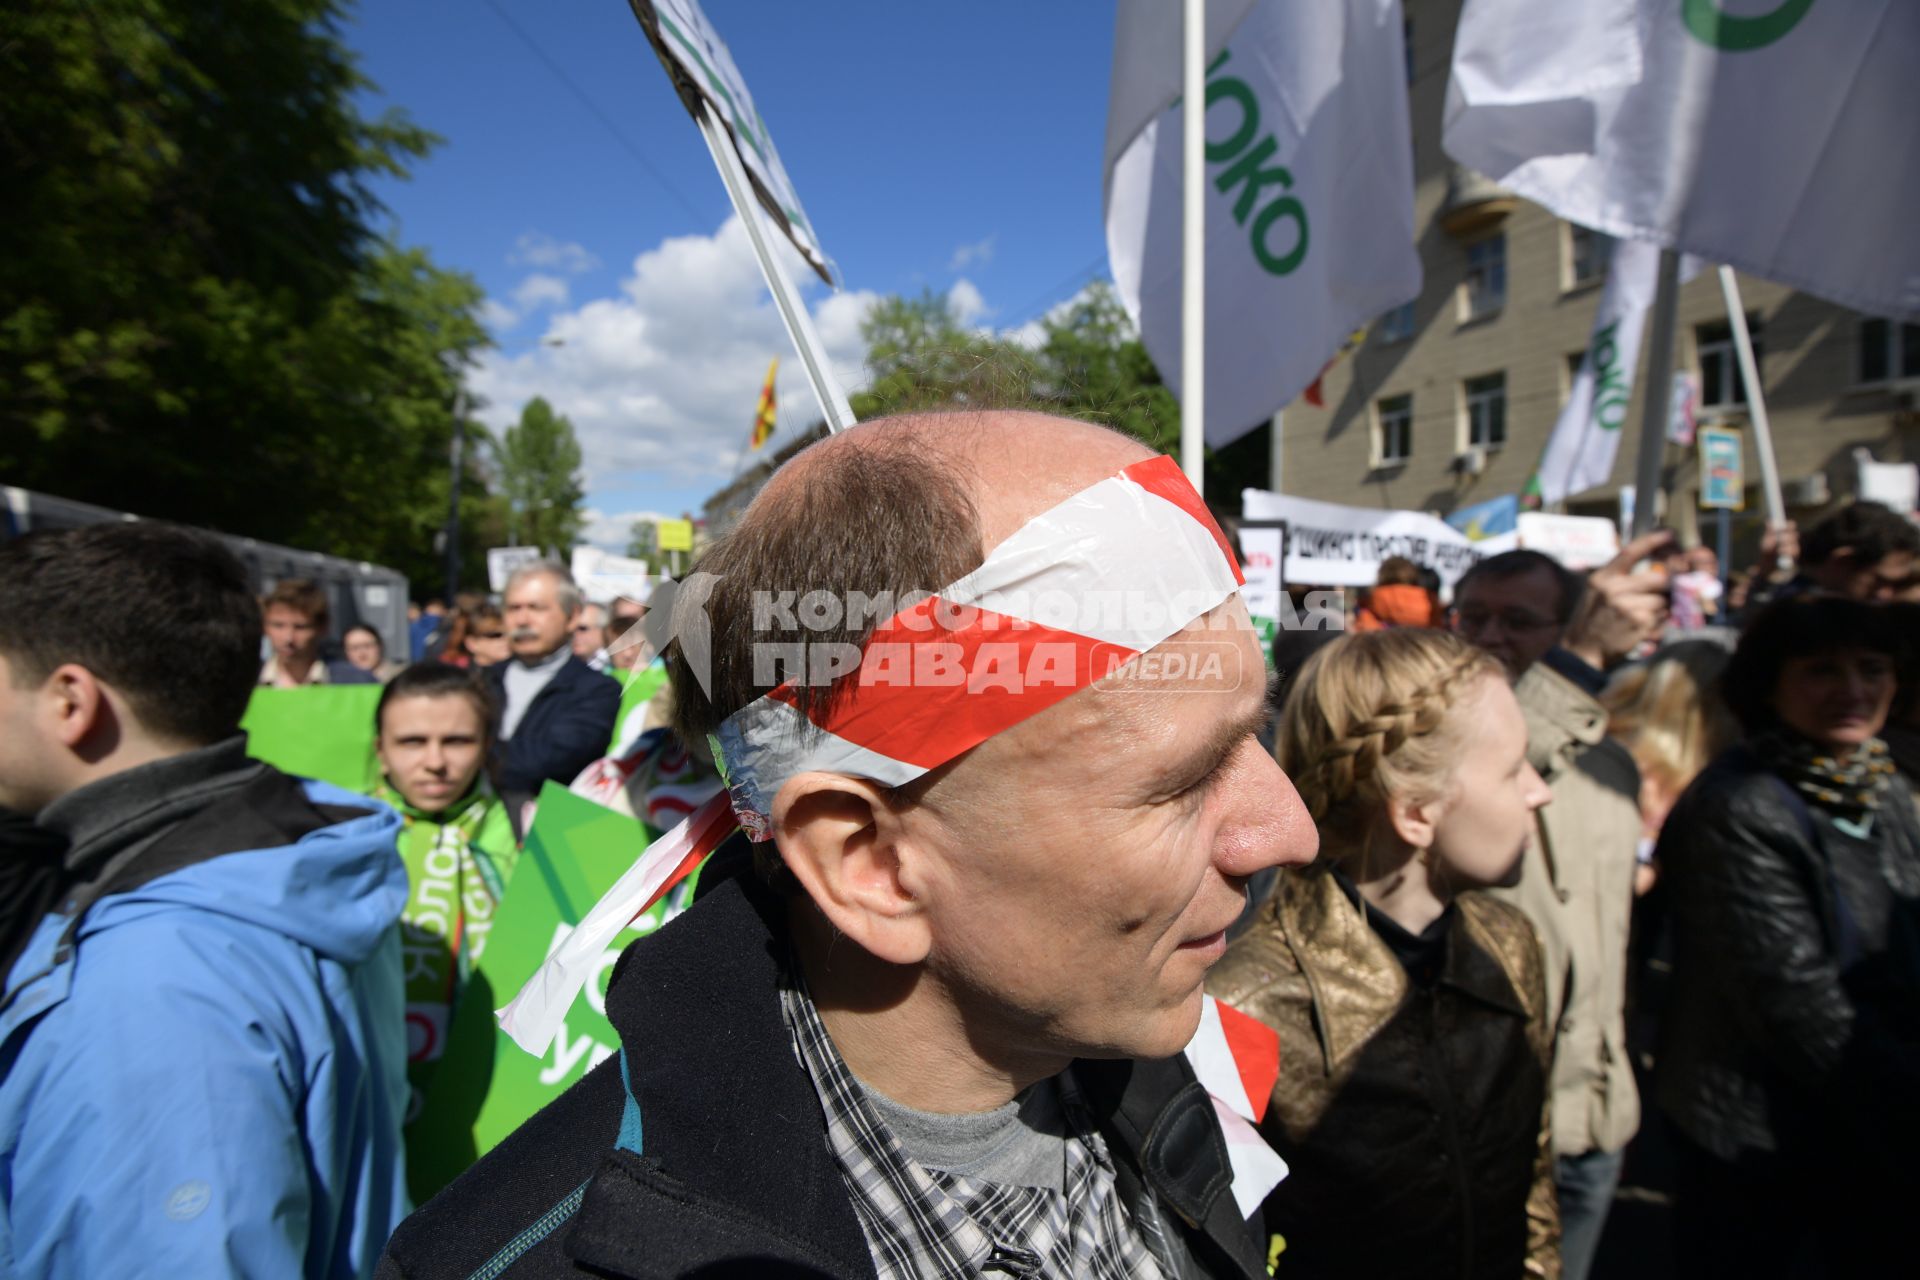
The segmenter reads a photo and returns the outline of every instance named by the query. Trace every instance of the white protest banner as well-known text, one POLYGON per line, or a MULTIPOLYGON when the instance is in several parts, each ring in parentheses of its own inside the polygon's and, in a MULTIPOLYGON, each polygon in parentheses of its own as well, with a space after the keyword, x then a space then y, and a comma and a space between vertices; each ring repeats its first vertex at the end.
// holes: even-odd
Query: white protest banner
POLYGON ((496 593, 503 592, 509 577, 521 565, 537 562, 544 558, 539 547, 512 546, 491 548, 486 553, 488 576, 490 590, 496 593))
POLYGON ((1434 570, 1448 589, 1484 554, 1465 535, 1440 519, 1427 513, 1356 507, 1249 489, 1242 493, 1242 517, 1251 520, 1282 520, 1288 525, 1282 572, 1287 585, 1340 586, 1372 586, 1376 583, 1381 562, 1397 555, 1434 570))
POLYGON ((645 603, 650 593, 649 565, 646 561, 606 552, 594 547, 582 546, 574 549, 571 560, 571 572, 584 597, 593 602, 604 604, 623 598, 645 603))
POLYGON ((1242 570, 1245 580, 1241 589, 1241 597, 1270 657, 1272 642, 1284 616, 1282 602, 1283 591, 1282 566, 1284 528, 1276 524, 1243 523, 1237 526, 1237 538, 1242 559, 1242 570))
POLYGON ((1912 233, 1913 212, 1920 207, 1920 129, 1915 128, 1913 73, 1920 60, 1920 4, 1903 0, 1589 0, 1546 5, 1537 0, 1468 0, 1457 27, 1443 143, 1451 157, 1573 222, 1624 238, 1654 241, 1872 313, 1920 321, 1920 237, 1912 233))
POLYGON ((726 47, 695 0, 630 0, 630 5, 669 74, 684 105, 698 119, 702 102, 716 114, 733 138, 756 195, 768 215, 825 282, 833 284, 829 262, 801 208, 801 204, 744 81, 726 47))
POLYGON ((1619 551, 1619 532, 1614 522, 1604 517, 1575 516, 1523 511, 1517 518, 1517 542, 1519 547, 1544 553, 1571 569, 1579 570, 1595 568, 1612 561, 1619 551))
MULTIPOLYGON (((1273 0, 1215 0, 1208 4, 1208 40, 1227 39, 1208 67, 1206 96, 1205 437, 1221 445, 1266 422, 1306 387, 1355 330, 1420 292, 1421 273, 1413 221, 1412 159, 1399 0, 1323 0, 1312 5, 1273 0)), ((1119 8, 1104 172, 1107 240, 1116 289, 1169 387, 1181 391, 1182 198, 1178 4, 1125 0, 1119 8)))

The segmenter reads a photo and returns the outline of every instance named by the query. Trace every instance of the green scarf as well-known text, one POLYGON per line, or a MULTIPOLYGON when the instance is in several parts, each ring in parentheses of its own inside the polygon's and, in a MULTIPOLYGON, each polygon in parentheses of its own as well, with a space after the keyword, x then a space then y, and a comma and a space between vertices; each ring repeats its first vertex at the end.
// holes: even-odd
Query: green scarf
POLYGON ((1843 764, 1831 750, 1783 726, 1757 735, 1753 744, 1763 762, 1814 805, 1841 819, 1856 822, 1873 814, 1880 806, 1896 769, 1886 743, 1877 737, 1861 744, 1843 764))
POLYGON ((372 793, 400 813, 403 825, 397 846, 410 878, 408 900, 400 918, 410 1074, 416 1104, 444 1047, 454 1001, 482 950, 496 910, 518 855, 506 810, 483 777, 463 799, 435 814, 413 807, 383 778, 372 793))

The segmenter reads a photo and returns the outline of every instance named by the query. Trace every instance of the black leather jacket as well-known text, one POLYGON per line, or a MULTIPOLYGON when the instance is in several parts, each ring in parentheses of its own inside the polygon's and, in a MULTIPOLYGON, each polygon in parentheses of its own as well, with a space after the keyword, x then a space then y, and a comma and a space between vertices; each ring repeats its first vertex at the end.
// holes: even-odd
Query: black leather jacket
POLYGON ((1676 804, 1662 831, 1658 854, 1672 911, 1674 970, 1655 1073, 1658 1105, 1692 1141, 1727 1161, 1752 1151, 1875 1159, 1887 1151, 1909 1160, 1912 1147, 1893 1129, 1919 1129, 1912 1087, 1920 1075, 1920 931, 1920 823, 1904 786, 1892 786, 1865 839, 1835 825, 1833 815, 1805 804, 1746 747, 1735 747, 1704 771, 1676 804))

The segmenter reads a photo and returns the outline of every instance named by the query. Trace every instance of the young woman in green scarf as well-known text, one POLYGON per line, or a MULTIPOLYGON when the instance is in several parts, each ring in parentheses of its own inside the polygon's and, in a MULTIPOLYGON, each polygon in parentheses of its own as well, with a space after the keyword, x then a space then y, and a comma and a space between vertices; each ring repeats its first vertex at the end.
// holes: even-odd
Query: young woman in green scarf
POLYGON ((483 945, 518 853, 505 806, 494 793, 483 771, 495 738, 499 710, 485 684, 470 671, 434 662, 408 666, 386 685, 376 711, 376 745, 383 776, 374 793, 401 814, 404 826, 397 846, 409 873, 410 892, 401 920, 410 1082, 413 1092, 407 1120, 416 1116, 429 1078, 442 1053, 455 1000, 483 945))

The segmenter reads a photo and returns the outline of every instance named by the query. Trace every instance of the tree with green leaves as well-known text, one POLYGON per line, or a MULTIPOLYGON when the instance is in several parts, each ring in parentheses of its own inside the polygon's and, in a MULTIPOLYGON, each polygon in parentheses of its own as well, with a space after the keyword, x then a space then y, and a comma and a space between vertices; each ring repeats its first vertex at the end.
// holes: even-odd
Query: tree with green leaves
MULTIPOLYGON (((1103 424, 1131 435, 1159 451, 1178 455, 1181 407, 1142 345, 1119 299, 1105 282, 1096 282, 1041 321, 1038 345, 1029 346, 1010 337, 966 330, 943 296, 924 291, 918 298, 887 297, 875 304, 862 325, 870 383, 850 398, 857 418, 941 408, 1031 408, 1103 424)), ((1232 495, 1232 508, 1242 488, 1266 482, 1266 436, 1258 432, 1223 449, 1206 451, 1206 489, 1210 495, 1232 495)))
POLYGON ((877 302, 862 322, 862 335, 867 344, 868 385, 849 398, 857 419, 935 408, 973 404, 990 406, 1019 399, 1035 380, 1030 354, 1016 345, 964 329, 945 297, 926 291, 917 298, 886 297, 877 302))
MULTIPOLYGON (((374 178, 400 175, 437 140, 397 112, 368 120, 356 103, 371 87, 339 36, 347 8, 338 0, 97 0, 13 7, 0 48, 0 187, 9 193, 0 229, 0 479, 112 507, 392 565, 437 592, 442 574, 432 541, 445 520, 454 406, 463 371, 486 341, 476 284, 378 236, 374 178)), ((478 471, 465 484, 463 532, 477 574, 490 511, 478 471)))
POLYGON ((658 529, 654 521, 648 518, 631 522, 626 555, 655 565, 659 564, 658 529))
POLYGON ((583 521, 581 510, 584 493, 580 480, 582 453, 570 420, 554 411, 545 398, 535 397, 524 406, 518 423, 505 431, 494 451, 499 469, 500 491, 509 508, 512 530, 518 543, 548 549, 564 557, 577 540, 583 521))

